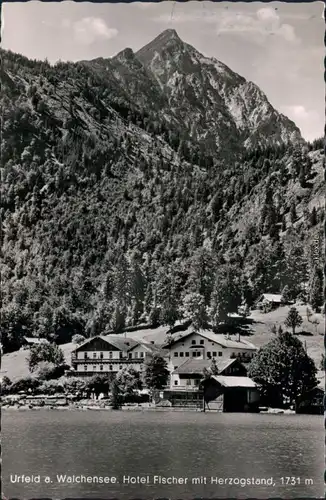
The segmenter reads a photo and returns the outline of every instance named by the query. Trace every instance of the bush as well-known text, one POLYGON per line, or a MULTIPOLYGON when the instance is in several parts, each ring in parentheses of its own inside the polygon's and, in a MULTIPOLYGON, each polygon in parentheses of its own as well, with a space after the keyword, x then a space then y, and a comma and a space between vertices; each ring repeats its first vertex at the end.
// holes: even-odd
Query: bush
POLYGON ((33 377, 26 377, 21 379, 20 379, 11 385, 10 392, 10 393, 15 394, 16 394, 23 391, 24 392, 35 392, 38 388, 40 384, 40 382, 37 378, 33 377))
POLYGON ((5 375, 2 379, 1 384, 1 395, 4 395, 9 394, 12 384, 11 380, 6 376, 5 375))
POLYGON ((79 345, 80 344, 86 340, 86 339, 83 335, 79 334, 75 334, 72 338, 72 343, 79 345))
POLYGON ((39 364, 44 362, 51 363, 58 367, 64 364, 64 355, 62 351, 56 344, 52 344, 47 342, 43 342, 43 343, 32 346, 28 355, 27 360, 30 372, 32 372, 36 369, 39 364))
POLYGON ((77 394, 84 393, 87 389, 87 382, 84 380, 77 377, 61 377, 60 381, 66 393, 77 394))
POLYGON ((37 372, 37 378, 40 380, 49 380, 58 379, 64 375, 65 371, 69 369, 69 365, 64 364, 62 365, 56 366, 55 364, 46 362, 43 362, 39 364, 37 372))
POLYGON ((63 393, 64 389, 61 381, 59 380, 45 380, 38 388, 38 392, 41 394, 53 395, 59 393, 63 393))

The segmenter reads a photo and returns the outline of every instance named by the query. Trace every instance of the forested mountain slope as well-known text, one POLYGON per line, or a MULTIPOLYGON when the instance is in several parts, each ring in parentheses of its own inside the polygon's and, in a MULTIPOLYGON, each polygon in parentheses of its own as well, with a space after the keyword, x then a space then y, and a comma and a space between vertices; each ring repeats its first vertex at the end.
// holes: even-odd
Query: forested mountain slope
POLYGON ((20 337, 25 334, 55 338, 58 342, 69 341, 76 331, 90 336, 110 328, 119 332, 125 326, 145 322, 169 324, 196 311, 211 322, 217 323, 244 302, 248 304, 263 291, 281 291, 287 286, 286 294, 311 300, 318 309, 322 300, 322 236, 323 207, 322 140, 307 146, 293 123, 269 108, 261 91, 249 85, 240 77, 216 62, 201 61, 197 52, 170 33, 165 33, 168 42, 158 38, 156 51, 150 46, 135 54, 129 49, 112 59, 77 63, 61 63, 51 66, 46 62, 31 61, 19 55, 2 51, 1 102, 3 113, 1 164, 2 180, 1 186, 3 231, 2 260, 2 301, 1 330, 4 349, 8 351, 20 346, 20 337), (203 86, 196 98, 185 85, 182 100, 173 82, 173 65, 178 64, 178 73, 188 81, 194 69, 185 67, 188 58, 201 69, 193 81, 210 82, 211 88, 203 86), (233 104, 244 85, 246 89, 246 109, 253 110, 236 124, 233 104), (261 129, 253 127, 252 114, 262 94, 265 124, 261 129), (178 58, 171 56, 172 69, 168 69, 169 50, 175 50, 174 43, 183 47, 178 58), (213 76, 225 92, 214 92, 213 76), (184 128, 191 101, 194 114, 184 128), (202 94, 209 95, 210 103, 200 102, 202 94), (230 147, 236 143, 240 144, 230 155, 230 147), (266 134, 266 130, 276 130, 275 135, 266 134), (218 118, 218 105, 224 118, 218 118))

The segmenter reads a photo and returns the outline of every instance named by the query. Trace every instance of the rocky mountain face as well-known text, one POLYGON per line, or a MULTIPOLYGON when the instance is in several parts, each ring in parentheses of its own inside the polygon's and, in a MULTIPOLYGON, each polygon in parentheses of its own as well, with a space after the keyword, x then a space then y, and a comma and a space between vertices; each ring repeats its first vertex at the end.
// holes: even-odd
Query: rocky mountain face
POLYGON ((203 303, 208 312, 216 310, 216 300, 221 301, 220 289, 238 291, 228 302, 237 305, 245 298, 269 291, 280 291, 287 285, 292 294, 309 293, 310 275, 320 285, 320 269, 322 265, 323 179, 322 141, 304 144, 297 128, 291 121, 276 112, 259 89, 217 61, 206 58, 180 40, 174 31, 166 31, 136 54, 128 48, 113 58, 75 63, 59 63, 54 66, 2 50, 1 87, 0 96, 3 115, 0 158, 3 241, 1 252, 2 286, 1 332, 6 350, 17 348, 23 334, 46 336, 67 342, 75 332, 92 335, 109 327, 117 331, 124 326, 150 321, 156 324, 171 322, 184 314, 183 301, 189 293, 203 303), (215 277, 221 288, 214 291, 215 277))
POLYGON ((224 159, 249 148, 268 145, 302 141, 300 131, 293 122, 273 108, 264 93, 253 83, 249 82, 222 63, 213 58, 206 58, 194 48, 180 39, 175 30, 170 29, 164 32, 136 53, 128 48, 108 61, 104 60, 102 64, 109 64, 107 71, 112 72, 127 91, 131 100, 141 106, 152 107, 160 118, 170 124, 175 124, 182 131, 185 139, 190 138, 212 154, 218 153, 224 159))

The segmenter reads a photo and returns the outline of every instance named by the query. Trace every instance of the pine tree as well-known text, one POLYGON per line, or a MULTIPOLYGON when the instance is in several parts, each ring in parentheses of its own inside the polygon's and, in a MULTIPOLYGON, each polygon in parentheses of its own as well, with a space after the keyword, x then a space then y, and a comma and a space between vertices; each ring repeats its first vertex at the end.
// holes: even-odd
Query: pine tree
POLYGON ((313 227, 317 224, 317 213, 315 205, 312 209, 311 213, 310 214, 310 226, 313 227))
POLYGON ((190 320, 194 330, 199 330, 207 327, 208 319, 207 311, 204 297, 198 293, 189 293, 184 297, 182 306, 184 315, 186 319, 190 320))
POLYGON ((298 311, 295 307, 291 307, 284 323, 287 327, 291 328, 292 330, 293 335, 295 335, 295 331, 297 327, 298 327, 302 324, 303 320, 298 311))
POLYGON ((296 223, 297 217, 295 202, 293 200, 290 207, 290 219, 292 224, 296 223))
POLYGON ((321 269, 315 266, 313 273, 310 285, 309 296, 309 301, 312 307, 315 312, 319 312, 323 304, 323 273, 321 269))
POLYGON ((221 322, 226 322, 228 319, 228 313, 237 312, 242 300, 242 291, 241 274, 238 270, 228 265, 220 268, 216 276, 215 284, 211 301, 211 318, 214 324, 217 325, 221 322))

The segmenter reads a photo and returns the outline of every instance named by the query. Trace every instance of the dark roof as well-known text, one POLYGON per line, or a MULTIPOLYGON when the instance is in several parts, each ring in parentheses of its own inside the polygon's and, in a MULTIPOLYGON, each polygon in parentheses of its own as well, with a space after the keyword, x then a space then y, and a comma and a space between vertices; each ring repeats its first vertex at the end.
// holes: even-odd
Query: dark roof
MULTIPOLYGON (((204 368, 209 369, 211 365, 211 360, 197 359, 189 359, 176 368, 173 373, 182 374, 198 374, 202 375, 204 368)), ((220 374, 228 367, 235 363, 239 363, 238 359, 226 359, 224 360, 216 360, 216 366, 220 374)))
POLYGON ((137 341, 131 338, 125 337, 122 335, 107 335, 105 336, 98 336, 88 339, 77 347, 74 351, 81 350, 86 345, 90 342, 95 340, 96 339, 101 339, 122 351, 128 351, 140 343, 137 341))
POLYGON ((139 342, 129 337, 124 337, 122 334, 121 336, 117 335, 107 335, 102 337, 100 338, 102 338, 112 345, 123 351, 127 351, 139 344, 139 342))

